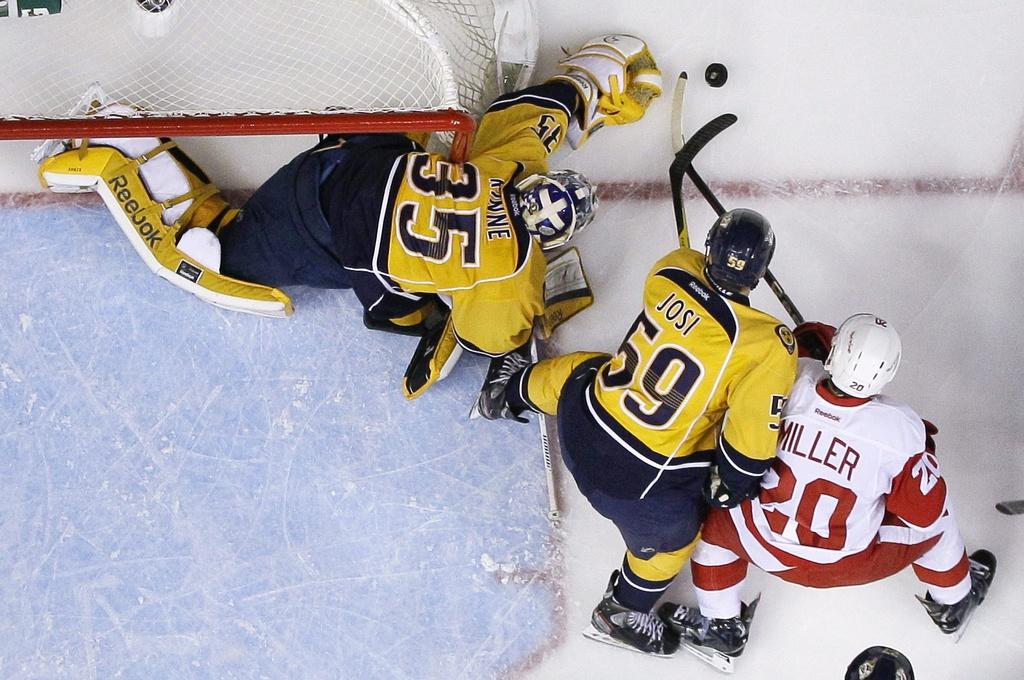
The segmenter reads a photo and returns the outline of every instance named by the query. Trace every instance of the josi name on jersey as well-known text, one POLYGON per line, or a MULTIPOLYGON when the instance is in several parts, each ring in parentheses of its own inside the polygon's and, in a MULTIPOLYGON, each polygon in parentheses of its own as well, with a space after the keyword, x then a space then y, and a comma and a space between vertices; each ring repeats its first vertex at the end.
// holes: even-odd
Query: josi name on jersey
POLYGON ((696 311, 686 306, 685 302, 676 296, 674 292, 670 292, 667 297, 655 307, 664 317, 669 324, 684 335, 688 335, 703 318, 696 311))

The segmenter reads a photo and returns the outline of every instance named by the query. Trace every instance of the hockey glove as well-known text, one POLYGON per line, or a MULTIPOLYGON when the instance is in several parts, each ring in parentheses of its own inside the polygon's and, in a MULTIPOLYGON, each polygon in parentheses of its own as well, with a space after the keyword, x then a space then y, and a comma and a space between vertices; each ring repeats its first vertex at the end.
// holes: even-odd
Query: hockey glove
POLYGON ((662 91, 661 73, 646 43, 638 37, 622 34, 610 34, 592 39, 559 63, 565 72, 553 77, 573 84, 580 96, 581 108, 570 124, 567 137, 572 148, 579 148, 592 134, 605 125, 622 125, 634 122, 642 118, 650 104, 662 91))
POLYGON ((470 414, 472 418, 477 414, 489 420, 504 418, 523 423, 530 422, 522 414, 525 409, 510 406, 506 391, 513 378, 518 376, 531 363, 530 342, 513 351, 492 359, 474 411, 470 414))
POLYGON ((925 428, 926 435, 925 438, 925 451, 934 454, 936 447, 934 437, 938 432, 938 428, 930 421, 922 418, 925 428))
POLYGON ((364 325, 367 329, 408 336, 421 337, 433 330, 440 324, 447 321, 448 309, 433 295, 426 295, 424 304, 418 309, 406 315, 394 318, 379 318, 374 316, 368 311, 364 311, 363 318, 364 325))
POLYGON ((811 358, 824 363, 829 354, 833 337, 836 331, 835 327, 819 322, 805 322, 797 325, 793 332, 798 348, 798 357, 811 358))
POLYGON ((744 494, 736 493, 729 489, 718 473, 717 466, 712 466, 706 479, 703 489, 703 494, 706 502, 711 507, 727 509, 739 505, 742 501, 756 496, 760 488, 758 484, 753 485, 748 493, 744 494))

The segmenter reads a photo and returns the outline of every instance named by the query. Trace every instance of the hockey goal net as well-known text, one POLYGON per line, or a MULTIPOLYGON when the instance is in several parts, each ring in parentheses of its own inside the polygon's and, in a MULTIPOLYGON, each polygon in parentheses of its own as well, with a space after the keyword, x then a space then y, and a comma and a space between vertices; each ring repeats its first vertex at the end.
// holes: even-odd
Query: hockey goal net
POLYGON ((451 153, 457 156, 465 150, 475 124, 474 119, 498 92, 495 10, 491 0, 0 0, 0 54, 8 67, 0 82, 0 139, 36 139, 99 136, 261 135, 369 131, 448 131, 456 134, 451 153), (110 101, 128 103, 144 112, 143 117, 117 120, 89 118, 83 110, 97 83, 110 101))

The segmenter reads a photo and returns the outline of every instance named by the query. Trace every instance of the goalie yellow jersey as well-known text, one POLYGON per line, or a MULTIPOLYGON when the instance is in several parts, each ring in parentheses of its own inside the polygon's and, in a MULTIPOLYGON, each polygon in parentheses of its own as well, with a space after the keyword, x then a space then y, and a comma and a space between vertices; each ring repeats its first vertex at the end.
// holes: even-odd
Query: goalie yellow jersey
POLYGON ((435 293, 451 297, 453 326, 461 343, 472 350, 497 356, 527 342, 536 316, 543 314, 545 259, 537 240, 528 233, 512 193, 517 182, 530 175, 547 171, 547 157, 559 146, 577 102, 576 90, 567 84, 551 82, 497 99, 482 119, 467 162, 455 165, 438 155, 425 152, 406 154, 393 167, 383 221, 391 220, 379 239, 382 247, 374 259, 377 270, 404 291, 416 293, 435 293))

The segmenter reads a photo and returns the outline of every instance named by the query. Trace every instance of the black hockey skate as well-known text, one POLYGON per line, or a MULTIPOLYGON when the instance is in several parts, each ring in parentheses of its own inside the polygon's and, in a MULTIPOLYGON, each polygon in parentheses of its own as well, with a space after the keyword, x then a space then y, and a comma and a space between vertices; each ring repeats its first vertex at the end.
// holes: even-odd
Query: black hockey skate
POLYGON ((969 555, 969 564, 971 583, 970 592, 957 603, 945 605, 934 602, 928 594, 924 597, 917 596, 929 615, 942 632, 954 636, 954 641, 959 641, 965 632, 968 623, 977 608, 984 600, 995 574, 997 560, 989 550, 980 549, 969 555))
POLYGON ((679 635, 681 643, 685 649, 718 670, 728 674, 734 672, 734 660, 742 654, 747 641, 751 622, 759 600, 759 596, 748 605, 742 605, 740 616, 727 619, 717 619, 705 617, 701 614, 698 607, 689 607, 666 602, 659 608, 658 615, 666 624, 679 635))
POLYGON ((525 423, 529 420, 520 415, 521 411, 515 410, 509 406, 506 396, 506 389, 512 376, 529 365, 532 360, 530 342, 523 346, 491 360, 478 400, 470 413, 470 418, 482 417, 491 420, 505 418, 525 423))
POLYGON ((612 574, 602 600, 593 612, 590 625, 583 633, 585 637, 608 644, 660 657, 671 657, 679 648, 679 639, 675 632, 669 628, 652 612, 645 613, 626 608, 613 599, 613 587, 619 575, 617 570, 612 574))

